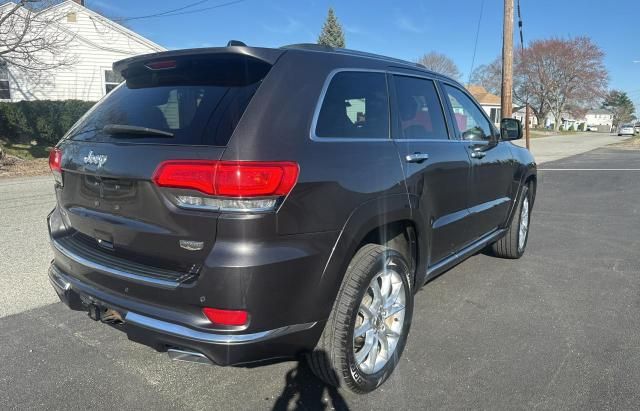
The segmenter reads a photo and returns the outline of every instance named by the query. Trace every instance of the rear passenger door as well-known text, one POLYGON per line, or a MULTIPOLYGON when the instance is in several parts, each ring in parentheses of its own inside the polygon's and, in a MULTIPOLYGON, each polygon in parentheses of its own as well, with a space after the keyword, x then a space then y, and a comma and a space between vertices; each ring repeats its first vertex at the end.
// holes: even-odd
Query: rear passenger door
POLYGON ((435 82, 428 78, 397 74, 393 74, 389 76, 392 93, 393 136, 399 151, 405 172, 407 186, 414 208, 418 214, 416 221, 423 226, 418 228, 428 235, 426 247, 418 252, 428 253, 430 266, 449 256, 469 242, 468 227, 467 195, 470 166, 470 160, 461 141, 450 138, 450 133, 442 103, 435 82))

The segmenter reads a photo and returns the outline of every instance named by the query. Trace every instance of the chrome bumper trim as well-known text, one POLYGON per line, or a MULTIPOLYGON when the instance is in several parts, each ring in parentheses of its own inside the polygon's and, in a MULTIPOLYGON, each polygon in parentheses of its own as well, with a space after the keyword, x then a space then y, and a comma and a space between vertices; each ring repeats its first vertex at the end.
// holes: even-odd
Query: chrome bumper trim
POLYGON ((248 334, 221 334, 199 331, 176 324, 156 319, 132 312, 128 312, 125 317, 125 323, 133 324, 147 329, 153 331, 200 342, 216 344, 240 344, 257 342, 277 337, 291 333, 311 329, 316 323, 316 322, 286 326, 281 328, 248 334))
POLYGON ((51 241, 54 248, 68 258, 83 266, 100 272, 109 275, 148 285, 151 285, 163 288, 171 289, 175 289, 181 284, 174 281, 153 278, 139 275, 124 271, 91 261, 65 248, 53 239, 51 241))

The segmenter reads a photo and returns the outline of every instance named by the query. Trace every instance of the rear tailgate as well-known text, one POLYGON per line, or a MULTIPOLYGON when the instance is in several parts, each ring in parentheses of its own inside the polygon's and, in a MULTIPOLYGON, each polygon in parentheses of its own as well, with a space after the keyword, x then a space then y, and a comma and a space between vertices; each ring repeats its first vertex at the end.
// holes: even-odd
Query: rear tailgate
POLYGON ((182 210, 173 204, 169 195, 156 187, 151 180, 155 170, 162 161, 169 159, 219 159, 224 149, 219 147, 180 147, 121 144, 69 142, 62 147, 65 153, 64 168, 64 186, 58 190, 58 203, 67 226, 78 240, 93 246, 97 250, 128 260, 156 267, 187 272, 203 262, 215 239, 217 213, 182 210), (91 155, 108 159, 100 168, 93 164, 84 164, 84 159, 91 155))

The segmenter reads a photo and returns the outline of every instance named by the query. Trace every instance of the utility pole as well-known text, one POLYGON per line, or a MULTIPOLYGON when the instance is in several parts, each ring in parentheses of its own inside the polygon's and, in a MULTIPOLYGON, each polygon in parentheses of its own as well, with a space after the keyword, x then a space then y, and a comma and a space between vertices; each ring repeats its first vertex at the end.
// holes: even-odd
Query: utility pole
POLYGON ((527 102, 525 110, 525 130, 526 148, 530 150, 530 137, 529 132, 530 128, 529 126, 530 110, 528 102, 527 102))
POLYGON ((513 0, 504 0, 503 42, 502 59, 502 75, 501 98, 501 114, 502 118, 510 118, 512 115, 512 95, 513 73, 513 32, 514 10, 514 5, 513 0))

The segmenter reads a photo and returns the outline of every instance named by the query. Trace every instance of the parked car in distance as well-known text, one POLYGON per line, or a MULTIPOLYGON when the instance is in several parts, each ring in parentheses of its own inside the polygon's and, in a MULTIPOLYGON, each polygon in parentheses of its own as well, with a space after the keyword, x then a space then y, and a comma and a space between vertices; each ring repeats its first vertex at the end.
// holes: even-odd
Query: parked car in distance
POLYGON ((588 125, 587 127, 587 131, 592 132, 597 132, 598 130, 598 126, 594 125, 588 125))
POLYGON ((238 365, 306 355, 315 374, 327 383, 362 393, 376 389, 387 379, 399 361, 409 335, 415 292, 431 279, 489 245, 497 257, 518 259, 525 251, 536 190, 536 164, 530 152, 510 142, 523 136, 519 121, 505 118, 499 131, 461 84, 413 63, 360 52, 309 45, 293 45, 278 49, 247 47, 237 42, 228 47, 173 51, 134 57, 115 63, 113 68, 126 79, 69 130, 50 155, 58 203, 47 219, 55 258, 48 273, 54 288, 70 309, 87 311, 91 318, 119 327, 132 340, 169 353, 172 358, 221 365, 238 365))
POLYGON ((635 129, 633 125, 631 124, 626 124, 621 126, 620 126, 618 130, 618 136, 629 135, 633 136, 634 134, 635 136, 635 129))

